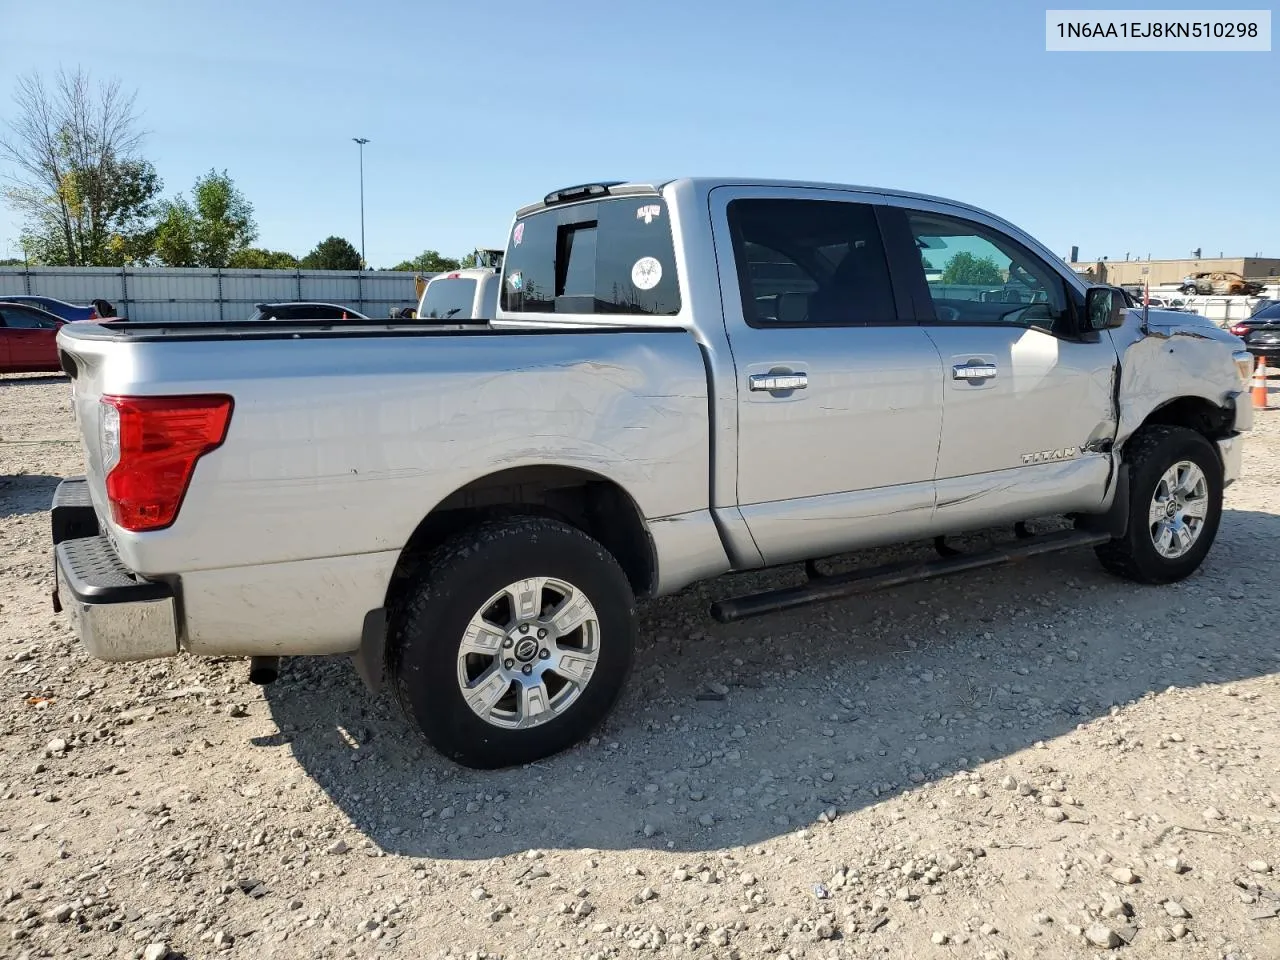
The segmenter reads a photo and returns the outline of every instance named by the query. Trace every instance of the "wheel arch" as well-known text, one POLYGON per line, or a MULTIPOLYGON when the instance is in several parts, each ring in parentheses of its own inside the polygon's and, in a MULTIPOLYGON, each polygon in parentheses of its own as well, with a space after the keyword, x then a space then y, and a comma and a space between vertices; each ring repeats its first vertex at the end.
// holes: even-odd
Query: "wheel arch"
POLYGON ((1224 403, 1216 403, 1204 397, 1195 395, 1184 395, 1163 402, 1151 410, 1144 419, 1138 429, 1151 425, 1182 426, 1196 431, 1212 442, 1232 435, 1234 431, 1235 415, 1235 399, 1224 403))
POLYGON ((657 581, 657 557, 644 515, 630 493, 614 480, 594 471, 567 465, 529 465, 498 470, 469 482, 444 498, 421 519, 403 547, 388 586, 385 605, 390 610, 433 548, 455 534, 482 521, 508 516, 544 516, 566 522, 598 540, 617 560, 637 596, 649 595, 657 581))

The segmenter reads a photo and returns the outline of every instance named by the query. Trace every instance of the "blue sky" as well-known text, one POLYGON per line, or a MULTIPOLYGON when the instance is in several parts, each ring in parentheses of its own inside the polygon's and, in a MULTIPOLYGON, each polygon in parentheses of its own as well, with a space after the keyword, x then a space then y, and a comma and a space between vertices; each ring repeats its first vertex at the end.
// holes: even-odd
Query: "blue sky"
MULTIPOLYGON (((11 93, 18 74, 81 64, 136 89, 151 158, 172 195, 211 167, 228 170, 255 206, 261 245, 302 254, 329 233, 360 241, 357 148, 350 137, 366 136, 365 209, 368 259, 385 267, 430 247, 457 256, 477 246, 503 246, 513 209, 559 186, 591 180, 722 174, 828 180, 919 190, 973 202, 1004 215, 1064 254, 1077 243, 1083 257, 1186 256, 1190 252, 1280 256, 1276 171, 1280 168, 1280 124, 1261 115, 1280 87, 1280 53, 1045 53, 1044 5, 1021 2, 915 2, 655 0, 636 5, 584 0, 454 3, 223 0, 219 4, 64 0, 56 5, 0 0, 5 54, 0 60, 0 121, 12 115, 11 93)), ((7 256, 20 226, 8 209, 0 211, 0 257, 7 256)))

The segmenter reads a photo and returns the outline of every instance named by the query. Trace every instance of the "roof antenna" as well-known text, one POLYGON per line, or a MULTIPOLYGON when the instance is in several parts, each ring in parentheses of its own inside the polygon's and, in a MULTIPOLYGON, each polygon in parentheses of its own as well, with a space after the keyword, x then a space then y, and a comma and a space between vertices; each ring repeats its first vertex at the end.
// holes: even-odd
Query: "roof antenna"
POLYGON ((1142 271, 1144 279, 1143 310, 1142 319, 1142 331, 1144 335, 1148 334, 1149 307, 1150 303, 1149 288, 1149 267, 1143 267, 1142 271))

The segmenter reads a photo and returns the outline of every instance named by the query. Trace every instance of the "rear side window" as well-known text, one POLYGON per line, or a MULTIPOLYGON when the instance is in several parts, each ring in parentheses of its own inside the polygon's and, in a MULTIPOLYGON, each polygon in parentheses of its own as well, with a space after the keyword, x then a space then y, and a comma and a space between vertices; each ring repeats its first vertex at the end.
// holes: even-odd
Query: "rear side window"
POLYGON ((774 326, 867 325, 897 322, 896 308, 883 243, 874 209, 868 204, 840 200, 744 199, 730 201, 727 212, 743 298, 744 317, 750 326, 774 326))
POLYGON ((632 198, 618 198, 539 211, 521 219, 514 225, 505 260, 500 304, 505 311, 516 313, 604 314, 671 316, 680 311, 680 297, 668 211, 665 202, 652 196, 632 198))
POLYGON ((470 318, 474 302, 477 283, 476 279, 460 278, 438 278, 432 280, 426 288, 418 319, 449 320, 456 318, 463 319, 470 318))
POLYGON ((1273 301, 1263 306, 1252 315, 1251 319, 1271 320, 1280 319, 1280 300, 1273 301))
POLYGON ((309 306, 305 305, 297 305, 278 308, 274 315, 275 319, 284 320, 337 320, 342 319, 346 311, 339 307, 324 305, 309 306))

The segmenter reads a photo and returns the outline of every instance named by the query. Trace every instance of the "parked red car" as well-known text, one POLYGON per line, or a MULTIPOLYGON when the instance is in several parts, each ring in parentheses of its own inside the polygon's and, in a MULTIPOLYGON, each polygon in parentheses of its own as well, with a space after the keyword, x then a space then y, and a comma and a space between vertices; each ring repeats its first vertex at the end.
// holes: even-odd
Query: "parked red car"
POLYGON ((59 328, 67 321, 47 311, 25 304, 0 300, 0 373, 27 372, 57 372, 61 369, 57 353, 56 336, 59 328))

